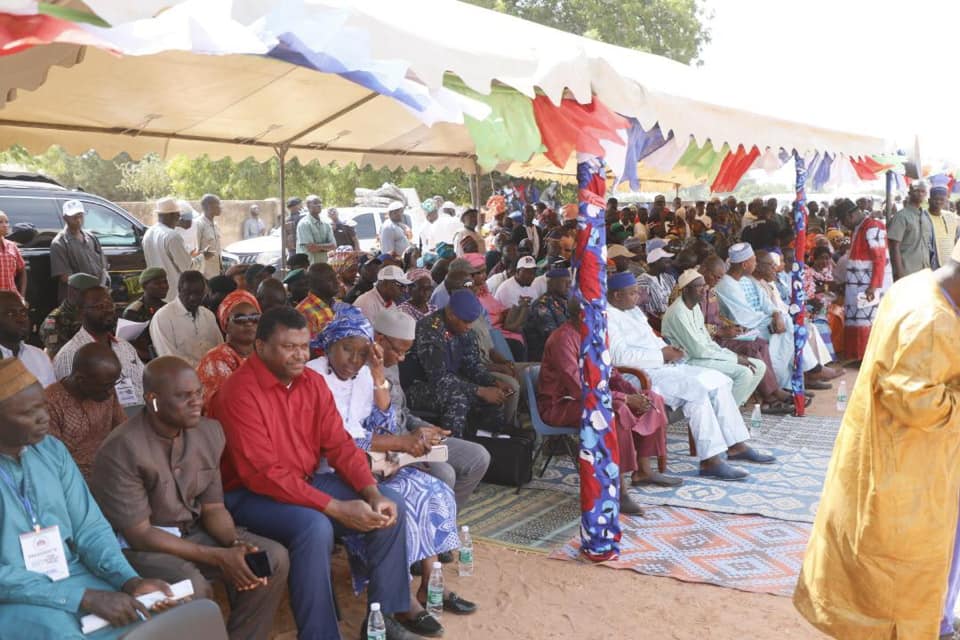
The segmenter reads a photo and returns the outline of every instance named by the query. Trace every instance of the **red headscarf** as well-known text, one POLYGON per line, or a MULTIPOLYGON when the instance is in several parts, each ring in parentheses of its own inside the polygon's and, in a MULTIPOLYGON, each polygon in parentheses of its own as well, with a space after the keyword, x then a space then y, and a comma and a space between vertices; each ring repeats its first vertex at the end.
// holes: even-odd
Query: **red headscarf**
POLYGON ((254 295, 245 290, 237 289, 226 296, 218 307, 217 316, 221 329, 225 334, 230 315, 234 308, 240 304, 245 303, 252 305, 259 314, 261 311, 260 305, 254 295))

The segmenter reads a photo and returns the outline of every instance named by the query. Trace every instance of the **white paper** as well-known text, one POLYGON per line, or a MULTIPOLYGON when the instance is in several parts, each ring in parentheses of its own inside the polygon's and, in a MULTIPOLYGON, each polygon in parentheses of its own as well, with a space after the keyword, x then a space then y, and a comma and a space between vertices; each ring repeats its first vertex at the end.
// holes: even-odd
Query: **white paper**
MULTIPOLYGON (((110 625, 107 621, 94 614, 87 614, 81 618, 82 633, 86 634, 90 634, 100 630, 110 625)), ((172 600, 179 601, 190 596, 194 593, 191 580, 187 579, 170 585, 172 591, 174 595, 172 600)), ((169 598, 160 591, 155 591, 138 597, 137 599, 148 609, 152 609, 157 603, 169 598)))
POLYGON ((136 322, 120 318, 117 322, 116 337, 129 342, 138 338, 143 332, 149 324, 149 321, 143 322, 136 322))
POLYGON ((864 292, 859 292, 857 298, 857 308, 860 309, 867 308, 878 305, 880 301, 880 296, 876 293, 875 293, 872 301, 867 300, 866 296, 864 292))

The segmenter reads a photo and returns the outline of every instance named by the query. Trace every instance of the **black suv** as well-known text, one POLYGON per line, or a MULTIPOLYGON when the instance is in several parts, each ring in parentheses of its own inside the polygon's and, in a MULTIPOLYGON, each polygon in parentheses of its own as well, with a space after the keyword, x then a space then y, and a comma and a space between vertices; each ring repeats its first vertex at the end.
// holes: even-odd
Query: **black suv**
POLYGON ((122 208, 98 196, 86 192, 69 190, 51 179, 39 174, 16 172, 0 172, 0 211, 7 213, 12 229, 19 223, 31 223, 39 233, 31 242, 20 246, 28 271, 27 301, 29 305, 31 321, 36 329, 46 316, 58 303, 58 283, 51 279, 49 249, 52 239, 64 226, 61 210, 64 202, 73 199, 81 201, 85 206, 84 228, 98 238, 107 257, 111 278, 111 289, 115 303, 126 303, 138 294, 139 286, 136 277, 146 266, 141 242, 146 226, 122 208))

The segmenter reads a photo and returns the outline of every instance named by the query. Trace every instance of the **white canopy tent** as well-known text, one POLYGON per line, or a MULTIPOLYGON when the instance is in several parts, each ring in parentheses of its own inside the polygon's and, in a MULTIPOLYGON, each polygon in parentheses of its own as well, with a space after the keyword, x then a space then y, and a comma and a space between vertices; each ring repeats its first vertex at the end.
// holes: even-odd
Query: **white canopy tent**
MULTIPOLYGON (((204 33, 205 39, 177 32, 194 24, 170 16, 211 10, 199 0, 151 0, 143 10, 154 12, 158 6, 178 5, 155 18, 145 18, 108 29, 90 29, 129 54, 119 57, 97 48, 47 45, 0 58, 0 95, 8 98, 0 113, 0 147, 20 144, 37 153, 56 143, 75 154, 93 148, 107 158, 124 151, 135 157, 148 153, 267 158, 284 149, 287 158, 396 167, 430 166, 477 170, 473 140, 455 117, 428 126, 409 107, 340 76, 257 55, 200 55, 176 49, 136 56, 159 48, 158 40, 180 48, 224 52, 230 43, 216 41, 217 33, 204 33)), ((556 101, 565 96, 589 103, 593 94, 619 114, 636 117, 646 129, 656 122, 679 137, 737 145, 864 154, 886 152, 885 142, 877 137, 831 130, 754 113, 725 104, 717 89, 691 68, 660 57, 608 45, 451 0, 424 0, 415 5, 387 0, 299 0, 280 4, 266 0, 220 0, 238 29, 247 29, 265 42, 265 52, 277 33, 293 31, 317 51, 382 61, 404 67, 404 76, 434 92, 442 90, 445 73, 457 74, 469 87, 484 94, 497 81, 531 96, 538 91, 556 101), (339 25, 341 35, 317 40, 330 24, 339 25)), ((102 15, 135 17, 137 9, 124 0, 90 0, 89 4, 102 15)), ((531 171, 545 163, 534 159, 531 171)))

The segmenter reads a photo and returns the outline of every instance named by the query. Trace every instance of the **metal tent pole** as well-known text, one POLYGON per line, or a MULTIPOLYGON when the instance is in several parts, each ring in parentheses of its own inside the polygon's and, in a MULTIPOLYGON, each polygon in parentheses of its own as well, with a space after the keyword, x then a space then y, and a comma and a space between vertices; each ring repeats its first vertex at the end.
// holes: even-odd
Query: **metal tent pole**
POLYGON ((287 214, 285 185, 286 177, 285 158, 290 145, 282 144, 273 148, 277 156, 279 168, 280 214, 280 224, 281 250, 280 271, 282 279, 286 272, 287 254, 286 215, 287 214))

